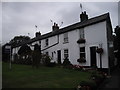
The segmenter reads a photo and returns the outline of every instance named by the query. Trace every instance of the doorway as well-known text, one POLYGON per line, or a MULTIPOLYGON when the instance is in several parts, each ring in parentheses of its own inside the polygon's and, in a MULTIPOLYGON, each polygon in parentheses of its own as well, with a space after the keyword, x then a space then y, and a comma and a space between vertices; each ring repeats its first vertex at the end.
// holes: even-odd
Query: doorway
POLYGON ((58 64, 61 64, 61 50, 58 50, 57 53, 58 60, 58 64))
POLYGON ((96 63, 96 47, 94 46, 92 47, 90 47, 90 57, 91 63, 91 67, 94 66, 98 65, 96 63))

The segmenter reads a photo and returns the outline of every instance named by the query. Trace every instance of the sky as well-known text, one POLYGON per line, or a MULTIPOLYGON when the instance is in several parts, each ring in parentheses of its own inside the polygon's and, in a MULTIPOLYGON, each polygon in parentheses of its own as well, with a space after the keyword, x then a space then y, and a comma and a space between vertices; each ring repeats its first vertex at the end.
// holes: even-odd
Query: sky
MULTIPOLYGON (((2 5, 2 10, 1 9, 0 11, 2 11, 2 22, 1 21, 2 25, 2 31, 0 31, 0 35, 2 32, 2 44, 4 44, 8 42, 16 36, 21 36, 19 35, 25 36, 23 35, 28 36, 28 34, 31 38, 35 37, 35 32, 40 30, 41 34, 44 34, 52 31, 52 28, 51 28, 53 24, 51 21, 58 23, 61 29, 62 28, 69 25, 76 23, 80 21, 80 14, 81 12, 80 3, 82 4, 82 10, 87 12, 89 18, 90 18, 104 14, 109 12, 112 24, 112 28, 114 29, 118 24, 118 2, 6 2, 2 2, 2 4, 0 2, 0 5, 2 5), (35 25, 37 25, 37 29, 36 30, 35 25), (62 26, 61 23, 61 22, 63 22, 62 26)), ((1 18, 0 17, 0 22, 1 20, 1 18)), ((0 27, 1 29, 1 25, 0 27)))

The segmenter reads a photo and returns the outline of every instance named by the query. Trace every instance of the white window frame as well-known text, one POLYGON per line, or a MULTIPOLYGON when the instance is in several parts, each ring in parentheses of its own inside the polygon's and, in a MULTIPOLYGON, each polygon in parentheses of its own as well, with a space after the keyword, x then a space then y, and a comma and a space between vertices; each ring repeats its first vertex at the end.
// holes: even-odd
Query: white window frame
POLYGON ((63 39, 64 43, 68 43, 69 39, 68 41, 68 33, 69 32, 63 34, 64 39, 63 37, 63 39))
POLYGON ((86 55, 85 48, 86 47, 80 47, 80 57, 81 59, 81 54, 85 54, 84 56, 85 56, 84 58, 86 59, 86 55), (84 51, 81 51, 81 48, 84 48, 84 51))
POLYGON ((69 58, 69 50, 68 49, 64 49, 64 58, 67 58, 65 57, 69 58))

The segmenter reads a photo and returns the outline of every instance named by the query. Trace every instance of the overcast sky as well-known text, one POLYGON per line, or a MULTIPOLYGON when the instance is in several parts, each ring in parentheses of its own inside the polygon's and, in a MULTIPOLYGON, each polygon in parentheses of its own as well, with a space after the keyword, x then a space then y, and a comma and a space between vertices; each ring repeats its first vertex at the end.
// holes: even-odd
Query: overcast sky
MULTIPOLYGON (((15 36, 24 35, 28 35, 28 33, 30 33, 29 35, 32 39, 35 35, 35 31, 39 31, 43 34, 47 33, 52 31, 51 28, 53 24, 50 21, 50 19, 59 24, 60 26, 62 21, 63 22, 62 26, 60 28, 67 26, 71 24, 79 22, 80 20, 79 16, 81 12, 80 6, 80 2, 43 2, 45 3, 41 2, 2 2, 2 43, 5 43, 10 41, 15 36), (36 30, 35 25, 39 26, 38 27, 38 30, 36 30)), ((116 2, 82 2, 83 10, 84 12, 84 9, 87 13, 89 17, 89 18, 101 15, 102 14, 109 12, 112 23, 112 26, 114 29, 117 24, 118 26, 118 3, 116 2)))

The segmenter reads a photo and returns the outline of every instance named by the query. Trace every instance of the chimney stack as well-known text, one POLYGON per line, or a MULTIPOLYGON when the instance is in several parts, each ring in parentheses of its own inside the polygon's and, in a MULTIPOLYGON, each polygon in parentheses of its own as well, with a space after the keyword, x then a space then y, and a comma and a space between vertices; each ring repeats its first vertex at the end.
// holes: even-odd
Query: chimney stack
POLYGON ((39 37, 41 36, 41 35, 40 31, 35 33, 36 35, 34 36, 39 37))
POLYGON ((59 28, 58 24, 54 23, 53 27, 52 25, 52 30, 54 31, 59 30, 59 28))
POLYGON ((80 14, 80 18, 81 22, 84 21, 88 20, 88 14, 87 16, 86 11, 85 11, 80 14))

